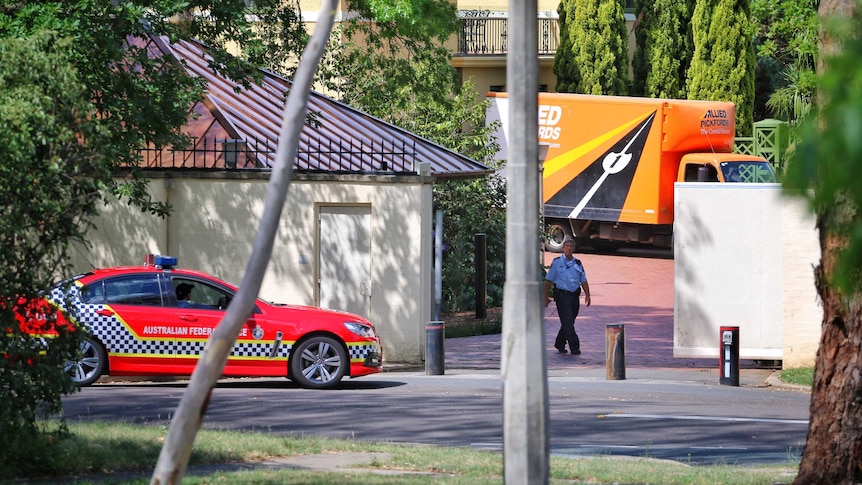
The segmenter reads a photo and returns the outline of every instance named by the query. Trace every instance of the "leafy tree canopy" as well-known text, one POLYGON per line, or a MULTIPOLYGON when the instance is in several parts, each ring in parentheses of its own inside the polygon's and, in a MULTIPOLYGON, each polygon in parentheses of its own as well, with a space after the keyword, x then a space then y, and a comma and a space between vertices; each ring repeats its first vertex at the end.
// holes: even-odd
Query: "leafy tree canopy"
POLYGON ((757 76, 758 82, 755 105, 755 119, 761 119, 767 116, 777 117, 794 123, 807 114, 814 99, 816 84, 814 72, 817 60, 819 20, 817 14, 817 3, 810 0, 790 0, 779 2, 764 0, 753 0, 751 4, 751 13, 755 30, 755 46, 757 54, 757 76))
POLYGON ((817 54, 818 30, 817 4, 811 0, 785 0, 778 2, 771 0, 751 0, 751 15, 754 20, 755 34, 758 41, 756 46, 758 56, 774 58, 785 65, 801 63, 813 69, 817 54))
MULTIPOLYGON (((859 175, 862 171, 862 140, 859 135, 862 131, 862 64, 858 63, 862 55, 862 37, 843 35, 846 39, 840 53, 824 60, 827 68, 818 81, 823 103, 803 126, 802 140, 793 153, 784 181, 784 187, 809 199, 823 230, 836 235, 846 246, 839 248, 840 258, 831 282, 847 295, 862 290, 862 220, 858 212, 862 205, 862 187, 859 183, 859 175)), ((831 28, 845 28, 847 32, 856 32, 862 21, 858 16, 853 23, 831 28)))
POLYGON ((108 135, 90 115, 95 111, 83 84, 68 55, 69 41, 41 32, 31 37, 0 39, 0 159, 0 199, 6 201, 0 213, 0 430, 5 442, 0 449, 0 466, 11 460, 32 459, 28 455, 37 425, 36 417, 61 411, 60 395, 75 391, 74 385, 58 364, 75 354, 80 343, 80 333, 65 325, 56 325, 57 316, 49 306, 42 306, 28 317, 27 302, 34 301, 37 291, 52 284, 57 270, 65 267, 65 250, 71 241, 80 240, 88 227, 87 217, 94 214, 101 187, 99 180, 90 177, 99 171, 99 155, 81 143, 82 139, 99 145, 108 135), (54 334, 46 347, 41 339, 28 336, 29 332, 54 334))

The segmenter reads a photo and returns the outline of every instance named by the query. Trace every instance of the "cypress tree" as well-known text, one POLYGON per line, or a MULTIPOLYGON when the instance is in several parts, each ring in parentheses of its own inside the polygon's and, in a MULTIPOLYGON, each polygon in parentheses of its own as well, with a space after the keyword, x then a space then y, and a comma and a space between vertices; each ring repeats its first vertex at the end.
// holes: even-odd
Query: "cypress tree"
POLYGON ((562 0, 558 6, 559 25, 560 27, 558 48, 555 53, 553 71, 556 76, 556 91, 565 93, 570 92, 575 92, 576 87, 580 79, 578 68, 573 59, 574 55, 568 29, 566 28, 567 22, 566 7, 569 2, 565 0, 562 0))
POLYGON ((750 0, 699 0, 696 5, 692 19, 692 33, 695 48, 687 79, 687 99, 731 101, 736 104, 736 132, 738 136, 751 135, 753 119, 755 58, 752 36, 752 24, 750 18, 750 0))
POLYGON ((638 0, 636 4, 636 15, 635 31, 637 48, 633 58, 633 94, 639 96, 666 98, 686 98, 686 76, 694 52, 691 28, 691 18, 694 7, 694 0, 638 0))
POLYGON ((590 94, 624 95, 628 93, 628 40, 623 9, 620 2, 603 0, 562 0, 558 9, 560 17, 561 45, 556 54, 554 70, 557 77, 557 90, 561 92, 572 92, 590 94))

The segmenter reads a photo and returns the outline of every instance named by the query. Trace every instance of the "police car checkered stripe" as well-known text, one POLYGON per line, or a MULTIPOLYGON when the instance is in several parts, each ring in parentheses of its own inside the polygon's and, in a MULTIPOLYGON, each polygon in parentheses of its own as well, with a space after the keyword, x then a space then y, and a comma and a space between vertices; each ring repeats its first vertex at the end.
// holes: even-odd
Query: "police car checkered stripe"
POLYGON ((350 356, 350 361, 363 361, 367 358, 370 353, 374 352, 379 354, 378 346, 375 344, 348 344, 348 349, 350 356))
MULTIPOLYGON (((106 304, 89 304, 79 303, 73 315, 78 323, 84 326, 104 343, 110 354, 120 354, 133 356, 184 357, 200 357, 206 344, 206 340, 181 340, 170 338, 143 339, 134 335, 127 326, 116 314, 108 316, 100 315, 98 311, 111 308, 106 304)), ((274 341, 236 342, 230 354, 232 358, 251 359, 270 358, 274 341)), ((364 361, 372 351, 379 354, 378 344, 353 344, 347 343, 350 361, 359 362, 364 361)), ((287 360, 293 347, 294 343, 281 343, 273 360, 287 360)), ((50 297, 64 307, 64 295, 60 289, 54 289, 50 297)), ((77 286, 70 289, 70 296, 77 299, 77 286)))

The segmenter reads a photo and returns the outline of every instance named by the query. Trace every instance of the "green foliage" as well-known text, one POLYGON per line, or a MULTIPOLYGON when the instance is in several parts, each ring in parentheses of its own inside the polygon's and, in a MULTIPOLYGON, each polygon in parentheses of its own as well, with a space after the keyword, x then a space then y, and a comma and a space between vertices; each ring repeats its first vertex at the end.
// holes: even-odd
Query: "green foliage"
POLYGON ((782 73, 783 85, 774 91, 765 104, 777 118, 788 121, 795 125, 809 114, 812 107, 816 92, 816 74, 812 68, 795 65, 786 68, 782 73))
POLYGON ((444 41, 457 30, 458 26, 455 7, 450 1, 442 0, 350 0, 351 9, 356 10, 364 19, 373 18, 383 34, 389 36, 422 41, 426 40, 444 41))
POLYGON ((624 13, 621 3, 596 0, 562 0, 558 8, 560 19, 561 44, 555 56, 554 72, 557 76, 557 91, 564 92, 591 94, 624 95, 628 93, 628 34, 625 23, 624 13))
POLYGON ((858 33, 862 27, 862 17, 858 13, 851 19, 828 26, 837 39, 842 39, 842 51, 823 59, 826 68, 818 83, 822 104, 802 126, 802 140, 795 150, 787 168, 783 187, 808 199, 817 217, 822 240, 831 236, 847 244, 839 252, 839 260, 830 282, 847 297, 862 290, 862 218, 859 213, 862 202, 862 187, 859 182, 859 175, 862 171, 862 67, 858 60, 862 57, 862 39, 857 35, 847 35, 858 33))
POLYGON ((755 45, 758 58, 758 81, 755 119, 766 117, 761 107, 769 108, 769 115, 794 123, 805 116, 814 100, 815 84, 814 72, 818 50, 817 39, 819 26, 816 3, 809 0, 788 0, 780 2, 769 0, 755 0, 750 3, 755 30, 755 45), (780 74, 774 76, 772 65, 776 65, 780 74))
MULTIPOLYGON (((92 130, 101 137, 96 141, 85 137, 85 144, 96 147, 97 163, 104 163, 111 169, 105 172, 99 182, 119 196, 140 194, 141 190, 124 188, 112 178, 116 169, 128 169, 131 179, 136 179, 141 148, 151 144, 155 146, 185 146, 190 142, 179 130, 188 121, 190 104, 201 99, 204 88, 202 82, 187 75, 182 67, 171 59, 155 58, 139 40, 162 35, 170 40, 197 39, 206 44, 213 57, 211 68, 242 83, 252 83, 259 74, 256 67, 268 59, 269 52, 242 0, 214 0, 189 3, 160 0, 138 2, 76 1, 7 3, 0 11, 0 38, 23 38, 43 30, 54 31, 59 38, 68 38, 68 58, 75 68, 93 106, 92 130), (235 56, 228 49, 241 44, 244 48, 242 56, 235 56), (190 14, 186 8, 205 13, 190 14)), ((276 9, 277 0, 260 0, 258 11, 269 14, 265 20, 274 24, 280 21, 279 12, 287 14, 288 9, 276 9)), ((163 216, 170 208, 146 198, 132 198, 131 202, 146 210, 163 216)))
MULTIPOLYGON (((450 131, 452 125, 441 114, 457 102, 453 99, 459 92, 456 73, 449 63, 450 57, 448 50, 440 46, 436 36, 454 34, 456 17, 452 5, 446 4, 444 11, 452 16, 436 28, 426 25, 423 35, 408 35, 416 30, 412 20, 402 20, 389 11, 389 21, 371 23, 359 18, 350 19, 339 24, 332 36, 333 42, 324 59, 319 76, 327 89, 335 93, 341 101, 407 129, 411 123, 419 123, 432 128, 432 124, 442 122, 448 126, 434 131, 450 131), (428 120, 415 119, 431 114, 428 120), (404 24, 408 27, 407 32, 401 31, 404 24)), ((443 14, 429 15, 433 19, 443 14)), ((426 135, 422 129, 419 134, 426 135)))
POLYGON ((434 210, 442 210, 444 214, 443 232, 444 244, 443 289, 442 312, 453 312, 475 308, 475 234, 486 233, 487 258, 486 263, 486 305, 490 307, 501 306, 503 299, 503 285, 505 281, 505 265, 506 213, 504 209, 506 197, 505 179, 497 175, 491 175, 488 179, 468 180, 454 180, 436 184, 434 190, 434 210))
POLYGON ((780 376, 781 381, 794 384, 809 386, 813 386, 813 381, 814 367, 804 367, 800 368, 782 369, 780 376))
POLYGON ((0 213, 0 433, 5 439, 0 451, 0 465, 27 457, 27 445, 42 431, 36 424, 36 418, 61 411, 61 396, 77 389, 60 364, 76 356, 80 343, 80 333, 72 326, 68 326, 50 306, 30 307, 28 302, 35 301, 38 290, 51 286, 55 276, 66 268, 65 250, 71 242, 82 241, 87 227, 86 217, 95 213, 95 204, 100 198, 100 179, 105 174, 99 157, 85 142, 105 137, 91 116, 94 109, 68 55, 70 41, 42 32, 32 37, 0 39, 0 85, 4 94, 0 99, 0 169, 0 200, 7 201, 0 213))
POLYGON ((755 55, 752 40, 752 27, 748 0, 706 0, 697 2, 692 19, 692 32, 695 49, 687 77, 687 99, 696 99, 734 102, 736 106, 736 136, 751 136, 753 120, 755 55))
POLYGON ((757 48, 757 55, 761 57, 771 57, 786 65, 800 63, 809 67, 814 67, 818 50, 818 30, 817 3, 810 0, 785 0, 778 2, 771 0, 751 0, 751 14, 756 29, 755 34, 758 39, 757 48))
POLYGON ((657 98, 686 98, 685 86, 686 76, 694 50, 690 22, 695 3, 691 0, 639 0, 636 5, 637 11, 637 20, 635 29, 637 49, 633 58, 633 95, 657 98), (667 35, 670 31, 676 35, 667 35))
POLYGON ((445 338, 459 338, 472 336, 491 335, 497 335, 502 333, 502 307, 495 307, 493 313, 487 310, 485 318, 479 319, 475 318, 475 311, 465 312, 461 314, 450 314, 445 317, 445 338))
POLYGON ((247 14, 254 16, 258 21, 256 27, 260 37, 266 41, 243 46, 250 57, 256 59, 262 59, 263 66, 274 72, 279 72, 289 79, 293 77, 302 51, 310 38, 301 19, 302 15, 300 0, 264 0, 252 2, 247 14))
POLYGON ((753 120, 760 120, 776 117, 767 106, 768 99, 776 89, 781 86, 785 66, 781 64, 773 58, 758 56, 756 61, 755 74, 755 101, 753 111, 753 120))
MULTIPOLYGON (((489 163, 499 146, 490 137, 497 127, 484 123, 488 101, 478 101, 474 84, 469 80, 460 85, 455 71, 451 66, 449 52, 438 43, 456 31, 457 20, 453 6, 447 1, 424 0, 399 4, 369 0, 352 4, 367 18, 372 15, 381 20, 371 23, 358 18, 343 22, 333 36, 332 47, 325 58, 319 77, 326 87, 337 94, 340 100, 375 116, 481 162, 489 163)), ((498 305, 502 300, 505 222, 505 185, 498 176, 487 180, 452 181, 434 184, 434 207, 444 211, 444 235, 448 249, 445 254, 443 273, 443 311, 454 311, 472 308, 475 302, 473 279, 473 237, 478 232, 488 233, 488 297, 490 305, 498 305)))
POLYGON ((567 93, 574 92, 577 88, 576 80, 580 79, 580 74, 577 65, 574 60, 574 50, 572 47, 572 40, 568 29, 562 26, 568 25, 566 8, 567 2, 562 0, 557 8, 560 26, 558 48, 555 54, 553 70, 556 76, 556 88, 557 92, 567 93))
POLYGON ((179 129, 188 122, 190 105, 201 98, 204 85, 189 76, 173 59, 154 58, 143 43, 151 34, 172 40, 196 38, 209 45, 214 57, 212 68, 242 82, 252 82, 264 50, 242 0, 217 0, 188 3, 159 0, 132 2, 76 1, 4 2, 0 10, 0 164, 0 270, 0 435, 4 436, 0 462, 41 459, 27 450, 41 439, 62 437, 62 429, 44 429, 35 423, 37 416, 54 414, 61 410, 61 396, 76 389, 61 366, 79 351, 81 332, 73 326, 55 325, 60 316, 46 307, 31 315, 22 314, 25 304, 68 272, 68 252, 71 245, 85 242, 100 200, 110 192, 123 196, 143 210, 164 216, 170 207, 150 199, 143 180, 136 176, 141 149, 149 144, 182 146, 188 141, 179 129), (249 56, 236 58, 227 52, 230 45, 248 46, 249 56), (115 182, 119 169, 130 174, 126 181, 115 182), (189 8, 199 8, 200 16, 185 13, 189 8), (27 327, 36 321, 40 328, 27 327), (33 331, 46 336, 32 337, 33 331))

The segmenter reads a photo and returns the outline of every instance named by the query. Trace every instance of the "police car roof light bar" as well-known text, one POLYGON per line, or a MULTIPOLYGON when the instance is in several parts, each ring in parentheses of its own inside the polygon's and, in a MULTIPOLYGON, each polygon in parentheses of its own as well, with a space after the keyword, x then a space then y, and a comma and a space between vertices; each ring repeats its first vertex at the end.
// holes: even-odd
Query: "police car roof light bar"
POLYGON ((154 266, 160 268, 169 269, 177 265, 177 258, 175 257, 160 255, 150 254, 145 255, 145 266, 154 266))

